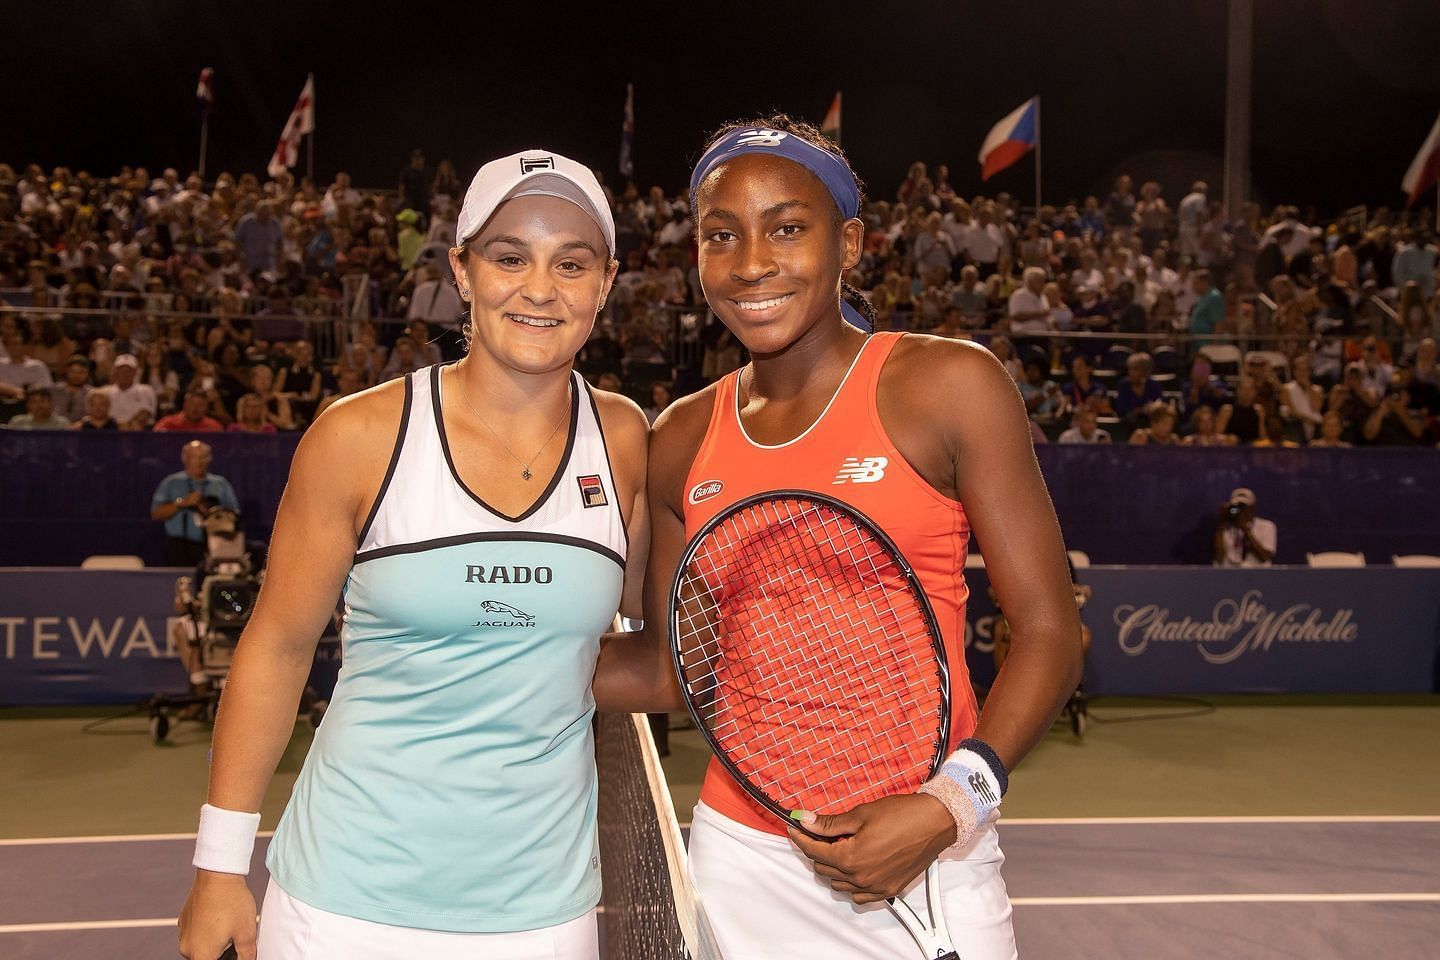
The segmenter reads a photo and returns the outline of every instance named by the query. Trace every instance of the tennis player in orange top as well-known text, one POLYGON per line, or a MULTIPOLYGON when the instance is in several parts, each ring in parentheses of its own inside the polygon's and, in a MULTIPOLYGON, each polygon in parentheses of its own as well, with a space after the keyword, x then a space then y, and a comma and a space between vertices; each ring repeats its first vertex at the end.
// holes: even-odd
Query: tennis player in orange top
POLYGON ((951 754, 938 775, 915 794, 888 797, 833 816, 804 815, 811 832, 840 839, 822 843, 790 829, 752 802, 722 767, 712 762, 692 821, 691 860, 695 880, 724 953, 733 957, 893 958, 914 955, 914 943, 879 901, 898 894, 913 895, 928 864, 940 857, 944 914, 959 954, 967 960, 1002 960, 1016 955, 993 821, 1010 771, 1045 734, 1078 681, 1083 650, 1060 531, 1034 455, 1024 406, 1011 378, 989 352, 970 343, 912 334, 868 333, 844 297, 869 308, 840 278, 859 261, 864 233, 859 183, 837 147, 807 125, 774 116, 722 128, 708 143, 691 181, 701 280, 711 308, 754 358, 746 367, 670 407, 653 426, 649 481, 653 535, 648 583, 651 599, 662 599, 686 541, 713 515, 747 495, 800 487, 845 500, 887 532, 917 572, 940 624, 952 676, 951 754), (1013 650, 978 716, 964 666, 965 556, 972 529, 984 545, 988 572, 1013 627, 1013 650))

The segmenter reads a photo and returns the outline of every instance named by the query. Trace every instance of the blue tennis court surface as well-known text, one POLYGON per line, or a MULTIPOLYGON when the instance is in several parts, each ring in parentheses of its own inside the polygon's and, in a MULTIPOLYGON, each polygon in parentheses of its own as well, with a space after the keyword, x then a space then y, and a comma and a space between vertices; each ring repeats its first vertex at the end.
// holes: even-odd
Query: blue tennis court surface
MULTIPOLYGON (((1438 817, 1178 818, 1001 821, 1001 835, 1021 957, 1030 960, 1121 960, 1259 958, 1430 960, 1440 952, 1440 816, 1438 817)), ((188 888, 193 834, 0 840, 0 956, 10 960, 48 960, 103 956, 117 960, 148 960, 176 956, 175 918, 188 888)), ((265 881, 259 848, 250 884, 259 896, 265 881)))

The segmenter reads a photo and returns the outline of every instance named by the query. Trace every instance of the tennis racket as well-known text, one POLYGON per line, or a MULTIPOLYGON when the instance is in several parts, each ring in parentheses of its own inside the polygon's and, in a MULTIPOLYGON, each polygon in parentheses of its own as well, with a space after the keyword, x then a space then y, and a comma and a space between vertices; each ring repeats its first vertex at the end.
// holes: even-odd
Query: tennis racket
MULTIPOLYGON (((743 499, 708 521, 685 548, 671 591, 670 648, 692 717, 722 764, 757 802, 781 820, 815 837, 790 815, 797 810, 834 815, 885 796, 913 792, 936 772, 947 754, 950 709, 949 671, 935 616, 915 574, 891 540, 861 513, 830 497, 806 491, 776 491, 743 499)), ((928 925, 899 897, 888 900, 891 909, 930 960, 957 960, 940 906, 937 863, 926 874, 928 925)))

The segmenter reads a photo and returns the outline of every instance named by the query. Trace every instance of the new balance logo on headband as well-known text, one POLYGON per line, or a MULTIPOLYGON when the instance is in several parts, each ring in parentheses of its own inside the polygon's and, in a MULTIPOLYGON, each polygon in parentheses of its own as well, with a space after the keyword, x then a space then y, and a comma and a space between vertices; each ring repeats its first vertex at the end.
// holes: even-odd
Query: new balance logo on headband
POLYGON ((527 174, 537 170, 548 169, 554 169, 555 166, 553 157, 545 156, 546 157, 531 158, 521 157, 521 163, 522 173, 527 174))
POLYGON ((768 146, 775 146, 788 137, 788 133, 765 128, 761 128, 736 139, 736 144, 749 146, 753 145, 768 146))
POLYGON ((872 483, 881 480, 884 476, 888 461, 887 457, 875 457, 865 458, 847 457, 844 461, 832 483, 835 485, 849 483, 872 483))

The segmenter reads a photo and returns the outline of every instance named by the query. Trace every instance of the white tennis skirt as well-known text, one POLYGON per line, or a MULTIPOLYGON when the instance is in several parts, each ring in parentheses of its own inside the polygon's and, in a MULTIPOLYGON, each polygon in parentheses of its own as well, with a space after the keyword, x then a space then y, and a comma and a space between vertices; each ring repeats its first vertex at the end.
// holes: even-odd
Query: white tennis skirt
MULTIPOLYGON (((848 896, 834 891, 788 837, 769 834, 738 823, 701 803, 695 807, 689 840, 690 872, 725 960, 793 960, 797 957, 823 957, 827 960, 904 960, 922 955, 906 929, 884 903, 857 906, 848 896)), ((1001 873, 1004 860, 993 821, 986 824, 965 848, 949 850, 940 857, 940 884, 944 916, 957 951, 964 960, 1017 960, 1011 919, 1012 911, 1001 873)), ((929 917, 923 873, 903 895, 925 923, 929 917)))
POLYGON ((268 885, 261 912, 258 935, 258 960, 598 960, 598 937, 595 910, 565 923, 535 930, 500 933, 465 933, 403 927, 343 916, 324 911, 297 900, 280 888, 272 878, 268 885))

